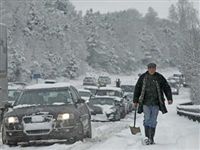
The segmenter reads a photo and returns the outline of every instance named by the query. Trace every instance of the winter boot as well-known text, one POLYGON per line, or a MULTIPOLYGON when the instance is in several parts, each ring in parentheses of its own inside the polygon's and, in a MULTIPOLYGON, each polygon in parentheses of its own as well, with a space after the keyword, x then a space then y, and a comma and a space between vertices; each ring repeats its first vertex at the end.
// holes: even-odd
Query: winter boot
POLYGON ((143 142, 145 146, 146 145, 150 145, 150 141, 151 143, 149 136, 150 138, 149 134, 150 136, 149 132, 150 128, 149 126, 144 126, 145 133, 145 137, 143 142))
POLYGON ((150 127, 149 130, 149 134, 150 144, 155 144, 154 139, 155 132, 155 128, 150 127))
POLYGON ((145 128, 145 137, 149 138, 149 126, 144 126, 145 128))

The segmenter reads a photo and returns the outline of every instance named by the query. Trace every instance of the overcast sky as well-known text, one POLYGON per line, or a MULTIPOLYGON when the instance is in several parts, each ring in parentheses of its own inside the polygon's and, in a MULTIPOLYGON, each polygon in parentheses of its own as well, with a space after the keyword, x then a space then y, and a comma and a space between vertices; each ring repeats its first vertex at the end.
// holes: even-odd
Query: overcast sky
MULTIPOLYGON (((84 14, 85 12, 85 11, 91 8, 93 8, 94 11, 99 11, 102 13, 111 12, 129 9, 129 8, 133 8, 137 9, 140 13, 144 14, 146 13, 149 6, 153 7, 158 13, 159 17, 162 18, 167 18, 168 16, 168 10, 171 4, 175 4, 178 0, 70 0, 74 5, 76 8, 76 10, 82 10, 84 14)), ((200 8, 199 2, 200 0, 190 0, 194 2, 195 2, 195 8, 199 10, 200 8)))

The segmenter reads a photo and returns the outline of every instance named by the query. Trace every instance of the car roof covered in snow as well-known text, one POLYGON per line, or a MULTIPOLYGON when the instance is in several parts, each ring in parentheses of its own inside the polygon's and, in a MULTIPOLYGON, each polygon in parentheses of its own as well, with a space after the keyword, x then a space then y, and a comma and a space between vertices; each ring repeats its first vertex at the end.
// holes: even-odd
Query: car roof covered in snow
POLYGON ((8 85, 8 90, 20 90, 24 89, 24 86, 20 85, 8 85))
POLYGON ((98 89, 98 87, 96 86, 84 86, 84 89, 98 89))
POLYGON ((101 99, 106 98, 115 99, 117 101, 121 101, 121 98, 120 97, 112 96, 96 96, 93 98, 103 98, 101 99))
POLYGON ((91 93, 91 91, 90 90, 82 89, 78 89, 79 92, 86 92, 91 93))
POLYGON ((111 87, 107 86, 109 87, 100 87, 99 91, 100 90, 108 90, 117 91, 121 92, 123 90, 121 88, 115 87, 111 87))
POLYGON ((25 90, 30 90, 43 89, 58 88, 64 88, 72 86, 71 85, 71 84, 63 82, 62 83, 58 83, 48 84, 43 83, 41 84, 36 84, 25 87, 25 90))

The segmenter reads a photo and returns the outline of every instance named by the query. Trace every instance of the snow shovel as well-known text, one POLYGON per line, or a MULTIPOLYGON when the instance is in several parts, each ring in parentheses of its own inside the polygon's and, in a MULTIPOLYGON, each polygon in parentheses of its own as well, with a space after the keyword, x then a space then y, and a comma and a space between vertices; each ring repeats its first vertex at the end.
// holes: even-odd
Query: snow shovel
POLYGON ((136 135, 136 134, 141 132, 140 127, 135 127, 136 121, 136 117, 137 109, 135 109, 134 118, 134 126, 132 127, 133 126, 129 126, 132 134, 135 135, 136 135))

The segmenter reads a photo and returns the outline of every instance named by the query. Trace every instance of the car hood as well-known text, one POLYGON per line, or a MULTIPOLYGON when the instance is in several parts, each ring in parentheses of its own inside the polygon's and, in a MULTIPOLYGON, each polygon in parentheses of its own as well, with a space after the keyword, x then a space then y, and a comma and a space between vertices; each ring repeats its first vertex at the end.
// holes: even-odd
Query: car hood
POLYGON ((100 105, 94 105, 94 109, 96 110, 97 108, 102 110, 102 113, 105 114, 109 114, 115 111, 111 109, 115 106, 111 105, 102 105, 98 104, 100 105))
POLYGON ((59 105, 58 106, 56 105, 52 105, 50 106, 33 106, 19 107, 14 108, 16 107, 14 107, 11 111, 10 109, 7 113, 6 112, 4 116, 7 117, 12 116, 16 116, 20 118, 22 118, 24 116, 28 116, 34 114, 41 113, 45 113, 45 114, 47 113, 51 115, 53 115, 54 119, 55 117, 56 119, 58 114, 67 113, 73 113, 75 115, 80 113, 76 110, 74 105, 61 105, 63 106, 59 105))

